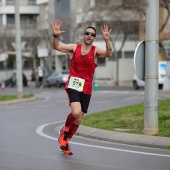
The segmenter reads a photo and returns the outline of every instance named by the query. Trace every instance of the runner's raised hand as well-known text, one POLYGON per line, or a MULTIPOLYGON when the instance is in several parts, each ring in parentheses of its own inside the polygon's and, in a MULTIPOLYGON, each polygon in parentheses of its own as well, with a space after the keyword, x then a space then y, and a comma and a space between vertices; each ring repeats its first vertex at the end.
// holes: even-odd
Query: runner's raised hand
POLYGON ((62 22, 58 19, 56 20, 52 23, 53 32, 55 35, 59 35, 65 32, 66 31, 62 31, 60 30, 61 24, 62 22))
POLYGON ((110 38, 110 34, 112 30, 112 29, 109 30, 107 25, 103 25, 105 26, 101 27, 101 29, 103 36, 105 40, 109 40, 110 38))

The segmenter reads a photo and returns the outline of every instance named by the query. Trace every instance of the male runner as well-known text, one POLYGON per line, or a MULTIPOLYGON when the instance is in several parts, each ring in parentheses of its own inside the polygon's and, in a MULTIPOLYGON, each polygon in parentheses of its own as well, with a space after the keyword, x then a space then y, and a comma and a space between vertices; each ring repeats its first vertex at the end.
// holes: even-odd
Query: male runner
POLYGON ((109 30, 107 25, 104 25, 101 29, 106 46, 106 50, 104 50, 92 45, 96 38, 96 29, 90 26, 85 29, 83 36, 83 42, 80 44, 60 44, 58 39, 60 35, 64 33, 65 31, 60 30, 61 24, 61 20, 57 20, 52 23, 53 33, 54 38, 53 41, 53 49, 65 53, 71 53, 70 66, 70 73, 67 81, 65 87, 69 99, 69 103, 71 107, 71 113, 67 117, 64 127, 59 131, 60 135, 58 141, 60 145, 60 149, 62 150, 64 154, 71 155, 73 154, 68 144, 68 143, 77 130, 82 119, 84 114, 87 113, 88 108, 90 101, 92 90, 93 77, 96 66, 97 68, 96 61, 97 58, 112 57, 112 48, 109 40, 110 38, 111 29, 109 30))

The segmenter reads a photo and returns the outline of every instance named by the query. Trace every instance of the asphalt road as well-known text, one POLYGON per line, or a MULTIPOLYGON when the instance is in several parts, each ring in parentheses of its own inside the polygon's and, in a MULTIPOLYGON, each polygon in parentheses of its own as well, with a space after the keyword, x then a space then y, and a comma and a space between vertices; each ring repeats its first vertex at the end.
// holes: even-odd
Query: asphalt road
MULTIPOLYGON (((37 95, 39 99, 34 102, 11 105, 0 106, 0 170, 170 170, 170 151, 168 150, 152 148, 133 146, 121 144, 116 144, 103 141, 94 140, 75 136, 72 141, 71 146, 74 153, 72 156, 64 155, 58 150, 59 146, 57 140, 58 135, 54 130, 57 123, 64 121, 67 115, 70 111, 68 104, 67 96, 64 90, 55 88, 49 89, 25 88, 24 93, 33 93, 37 95)), ((89 109, 89 114, 95 112, 133 104, 143 102, 144 98, 144 94, 143 90, 138 91, 134 91, 130 88, 116 89, 103 89, 97 92, 93 92, 91 103, 89 109)), ((0 93, 15 93, 15 89, 10 88, 0 93)), ((170 98, 169 94, 160 94, 159 98, 170 98)))

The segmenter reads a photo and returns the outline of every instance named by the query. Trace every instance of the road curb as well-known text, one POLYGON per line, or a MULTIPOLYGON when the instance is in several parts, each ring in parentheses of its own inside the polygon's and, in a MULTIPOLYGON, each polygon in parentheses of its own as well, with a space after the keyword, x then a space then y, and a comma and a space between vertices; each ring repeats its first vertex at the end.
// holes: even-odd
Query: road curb
MULTIPOLYGON (((105 141, 117 143, 133 145, 140 146, 150 147, 155 148, 168 149, 170 146, 170 137, 151 136, 147 135, 132 134, 128 133, 113 131, 104 130, 100 129, 93 128, 81 125, 80 125, 75 135, 84 137, 89 138, 105 141)), ((58 134, 58 132, 64 125, 64 123, 61 123, 56 125, 55 130, 58 134)))
POLYGON ((5 105, 19 104, 20 103, 31 102, 37 100, 37 98, 38 97, 34 96, 30 98, 25 98, 13 100, 4 101, 0 101, 0 106, 5 105))

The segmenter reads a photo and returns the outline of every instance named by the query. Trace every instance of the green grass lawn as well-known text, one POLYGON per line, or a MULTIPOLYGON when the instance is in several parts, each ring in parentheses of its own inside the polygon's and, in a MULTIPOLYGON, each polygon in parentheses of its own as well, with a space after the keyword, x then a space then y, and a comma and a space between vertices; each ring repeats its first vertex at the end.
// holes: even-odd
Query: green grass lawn
MULTIPOLYGON (((0 101, 14 100, 17 99, 17 95, 0 95, 0 101)), ((22 96, 24 97, 22 98, 29 98, 34 96, 31 94, 26 94, 22 96)))
MULTIPOLYGON (((144 125, 144 103, 140 104, 138 104, 131 106, 124 107, 116 109, 91 114, 84 117, 81 123, 82 125, 102 129, 114 131, 123 131, 128 133, 145 134, 143 133, 144 125)), ((158 122, 159 132, 155 135, 158 136, 170 137, 170 99, 167 100, 163 100, 159 101, 159 113, 158 122)))

